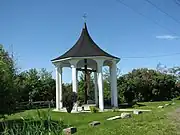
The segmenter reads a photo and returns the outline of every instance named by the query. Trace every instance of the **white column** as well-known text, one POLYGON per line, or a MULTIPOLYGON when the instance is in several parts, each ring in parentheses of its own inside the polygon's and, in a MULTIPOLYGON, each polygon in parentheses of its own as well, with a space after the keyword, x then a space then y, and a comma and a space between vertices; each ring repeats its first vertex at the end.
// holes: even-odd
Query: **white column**
POLYGON ((77 94, 77 77, 76 66, 75 65, 71 65, 72 71, 72 86, 73 92, 76 92, 77 94))
POLYGON ((103 87, 103 75, 102 71, 103 63, 105 61, 101 60, 95 60, 97 61, 97 65, 98 79, 98 83, 99 97, 99 108, 102 112, 104 109, 104 102, 103 87))
POLYGON ((112 68, 112 66, 109 66, 110 77, 110 81, 111 91, 111 106, 114 106, 114 99, 113 90, 114 88, 112 82, 113 82, 113 78, 112 71, 113 73, 112 68))
POLYGON ((97 79, 97 72, 94 72, 94 85, 95 99, 95 104, 98 105, 98 92, 97 79))
POLYGON ((59 70, 59 108, 62 109, 63 108, 62 97, 62 67, 60 67, 59 70))
POLYGON ((60 110, 59 99, 60 101, 59 88, 60 88, 59 85, 59 67, 56 67, 56 110, 60 110))
MULTIPOLYGON (((71 63, 72 73, 72 86, 73 92, 77 93, 78 92, 78 88, 77 85, 78 87, 77 82, 77 71, 76 67, 77 65, 77 61, 75 60, 71 60, 70 63, 71 63)), ((76 103, 75 106, 75 111, 78 111, 78 107, 76 103)))
POLYGON ((118 96, 117 89, 117 72, 116 61, 113 61, 112 63, 111 70, 112 75, 111 73, 112 78, 111 87, 111 91, 113 91, 113 101, 114 107, 118 107, 118 99, 117 94, 118 96))

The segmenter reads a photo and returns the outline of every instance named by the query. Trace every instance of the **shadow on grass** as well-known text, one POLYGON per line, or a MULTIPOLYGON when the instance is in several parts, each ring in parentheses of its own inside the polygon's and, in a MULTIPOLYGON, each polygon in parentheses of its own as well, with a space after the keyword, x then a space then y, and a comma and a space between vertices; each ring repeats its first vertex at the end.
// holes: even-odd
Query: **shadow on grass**
MULTIPOLYGON (((123 107, 123 109, 128 108, 134 108, 135 106, 138 107, 147 106, 145 104, 139 103, 122 103, 120 104, 119 104, 118 108, 122 109, 123 107)), ((114 107, 110 106, 105 106, 105 109, 112 109, 114 107)))
POLYGON ((146 106, 146 105, 141 103, 137 103, 135 104, 139 107, 146 106))
POLYGON ((133 105, 136 105, 133 103, 121 103, 120 105, 119 103, 119 108, 133 108, 133 105))
POLYGON ((127 108, 131 108, 138 107, 147 106, 145 104, 139 103, 123 103, 119 105, 119 108, 124 108, 122 109, 127 108))

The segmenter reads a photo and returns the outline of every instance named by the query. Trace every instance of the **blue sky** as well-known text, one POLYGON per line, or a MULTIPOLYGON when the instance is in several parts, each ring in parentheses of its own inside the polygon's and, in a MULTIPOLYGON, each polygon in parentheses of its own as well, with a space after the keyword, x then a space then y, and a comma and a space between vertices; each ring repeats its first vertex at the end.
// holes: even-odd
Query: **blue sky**
MULTIPOLYGON (((38 0, 0 0, 0 44, 3 44, 7 50, 12 51, 12 44, 13 46, 13 51, 17 60, 18 66, 23 71, 32 68, 47 68, 48 71, 54 71, 54 67, 50 60, 62 54, 74 45, 80 34, 83 25, 83 21, 82 17, 85 12, 88 16, 87 23, 90 35, 99 46, 108 52, 121 58, 122 58, 118 66, 120 68, 122 73, 126 73, 130 71, 134 68, 146 67, 151 68, 155 68, 159 62, 166 65, 167 67, 180 66, 180 55, 176 55, 165 57, 145 58, 141 59, 135 58, 124 58, 127 57, 145 57, 168 54, 180 53, 180 23, 178 23, 159 11, 144 0, 121 0, 125 3, 137 11, 143 14, 146 18, 138 14, 115 0, 38 0), (159 25, 155 24, 151 20, 156 21, 159 25)), ((149 0, 178 20, 180 20, 180 7, 172 0, 149 0)), ((69 82, 71 78, 71 73, 69 69, 65 69, 63 78, 65 82, 69 82)))

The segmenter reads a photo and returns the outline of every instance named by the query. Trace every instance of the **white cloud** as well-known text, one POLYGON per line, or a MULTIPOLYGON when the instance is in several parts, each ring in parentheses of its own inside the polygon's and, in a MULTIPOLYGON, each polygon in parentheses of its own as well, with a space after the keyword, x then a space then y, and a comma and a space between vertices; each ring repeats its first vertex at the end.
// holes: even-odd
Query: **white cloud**
POLYGON ((157 39, 163 39, 170 40, 179 39, 180 37, 171 35, 163 35, 159 36, 156 36, 157 39))

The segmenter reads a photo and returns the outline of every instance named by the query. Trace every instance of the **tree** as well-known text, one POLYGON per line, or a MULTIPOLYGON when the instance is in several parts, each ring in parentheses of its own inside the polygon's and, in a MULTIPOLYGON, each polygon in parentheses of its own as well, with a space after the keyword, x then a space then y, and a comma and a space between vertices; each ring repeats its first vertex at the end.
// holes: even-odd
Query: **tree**
POLYGON ((52 77, 52 73, 47 71, 47 70, 43 68, 44 69, 41 69, 39 74, 40 78, 41 86, 39 92, 38 90, 38 95, 40 99, 41 100, 45 101, 46 100, 50 100, 48 101, 53 100, 55 100, 55 92, 56 90, 55 85, 55 81, 52 77))
POLYGON ((169 73, 177 77, 177 80, 180 81, 180 67, 176 66, 177 67, 170 68, 168 69, 169 73))
POLYGON ((133 71, 118 78, 118 84, 119 98, 120 98, 122 102, 131 102, 132 100, 143 101, 149 101, 154 100, 152 101, 163 100, 167 100, 171 99, 175 97, 174 93, 176 93, 176 97, 178 92, 176 86, 176 77, 172 75, 162 72, 145 68, 140 68, 142 69, 134 69, 133 71))
POLYGON ((21 102, 25 102, 29 101, 29 89, 28 85, 29 87, 27 80, 27 75, 28 77, 27 72, 21 72, 21 73, 17 75, 15 80, 14 81, 17 91, 17 95, 18 95, 17 99, 18 103, 21 102))
POLYGON ((20 98, 20 102, 27 101, 38 101, 55 100, 55 81, 52 77, 51 72, 49 72, 45 69, 42 69, 39 71, 35 69, 30 69, 30 70, 22 72, 18 75, 16 81, 16 85, 18 88, 18 90, 20 98))
POLYGON ((25 72, 26 75, 27 73, 26 78, 26 83, 25 81, 26 89, 27 90, 28 90, 29 97, 29 101, 31 102, 34 101, 32 100, 37 101, 39 97, 38 98, 38 93, 40 89, 41 85, 40 77, 38 71, 34 68, 35 69, 30 69, 30 70, 25 72))
POLYGON ((162 68, 157 68, 158 70, 158 71, 166 73, 175 77, 176 77, 176 86, 173 90, 174 92, 173 93, 173 97, 178 97, 180 94, 180 67, 178 66, 177 66, 170 68, 165 67, 167 66, 162 66, 162 64, 160 64, 156 67, 161 67, 162 68), (159 70, 160 69, 162 70, 159 70))
MULTIPOLYGON (((111 105, 111 89, 110 82, 111 84, 110 79, 110 73, 108 69, 109 68, 105 68, 103 71, 103 81, 104 95, 104 104, 109 105, 111 105)), ((117 77, 119 77, 120 73, 120 69, 117 68, 117 77)))
POLYGON ((2 117, 6 114, 10 114, 14 111, 15 107, 15 90, 14 81, 15 75, 15 71, 13 59, 9 56, 8 52, 4 50, 2 45, 0 45, 0 98, 0 117, 2 117))

